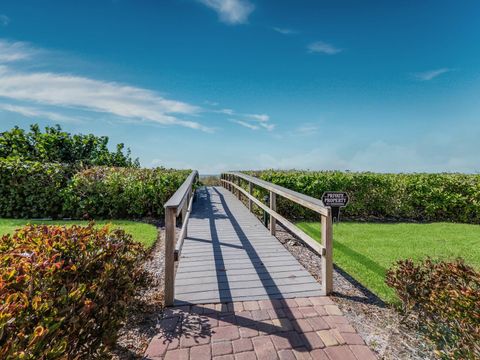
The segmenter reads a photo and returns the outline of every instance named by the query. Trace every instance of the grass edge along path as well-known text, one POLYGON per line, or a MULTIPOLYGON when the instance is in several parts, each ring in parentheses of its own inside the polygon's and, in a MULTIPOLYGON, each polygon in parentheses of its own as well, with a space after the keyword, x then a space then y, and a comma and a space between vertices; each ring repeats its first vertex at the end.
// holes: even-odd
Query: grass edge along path
MULTIPOLYGON (((397 260, 411 258, 416 261, 429 257, 435 260, 454 260, 459 257, 464 259, 466 263, 472 266, 476 269, 480 269, 480 225, 452 223, 367 223, 344 222, 334 225, 334 247, 333 260, 336 265, 341 268, 384 301, 394 304, 398 301, 393 290, 385 284, 385 273, 397 260)), ((316 222, 299 222, 298 226, 315 240, 320 241, 320 224, 316 222)))
MULTIPOLYGON (((112 229, 119 228, 132 236, 134 240, 143 244, 147 248, 151 248, 157 239, 158 233, 157 228, 153 225, 137 221, 121 220, 99 220, 94 222, 97 228, 105 225, 110 224, 112 229)), ((0 236, 10 233, 11 234, 17 229, 25 225, 30 224, 55 225, 64 225, 68 226, 73 225, 86 225, 90 222, 79 220, 39 220, 17 219, 0 219, 0 236)))

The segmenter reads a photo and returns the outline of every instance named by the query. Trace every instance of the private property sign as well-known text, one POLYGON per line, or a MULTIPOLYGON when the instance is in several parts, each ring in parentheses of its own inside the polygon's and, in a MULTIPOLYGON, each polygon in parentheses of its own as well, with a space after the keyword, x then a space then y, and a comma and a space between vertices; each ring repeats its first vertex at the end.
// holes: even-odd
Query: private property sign
POLYGON ((339 221, 340 207, 344 207, 348 204, 349 200, 349 195, 345 192, 335 192, 325 192, 322 196, 322 201, 324 206, 332 208, 332 216, 334 220, 339 221))

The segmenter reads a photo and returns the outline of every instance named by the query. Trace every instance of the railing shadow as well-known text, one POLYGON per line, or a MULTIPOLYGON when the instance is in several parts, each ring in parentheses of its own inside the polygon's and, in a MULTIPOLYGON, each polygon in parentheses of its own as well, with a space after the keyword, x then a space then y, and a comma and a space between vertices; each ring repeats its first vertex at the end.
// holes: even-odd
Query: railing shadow
MULTIPOLYGON (((213 257, 221 310, 211 306, 188 304, 166 309, 159 327, 160 332, 159 336, 167 343, 186 342, 193 344, 204 344, 214 333, 212 329, 220 323, 235 325, 267 335, 276 335, 288 341, 291 347, 300 352, 313 350, 313 346, 303 332, 305 324, 300 323, 307 320, 297 318, 299 314, 294 314, 290 308, 288 299, 284 299, 282 293, 268 269, 262 262, 260 256, 250 241, 242 226, 237 220, 231 210, 224 194, 216 188, 203 188, 198 193, 191 219, 199 219, 208 220, 210 239, 204 239, 187 237, 188 239, 201 243, 211 243, 213 250, 213 257), (234 299, 226 270, 224 255, 222 251, 222 246, 229 246, 239 249, 244 249, 256 275, 256 281, 260 281, 272 305, 268 310, 234 312, 234 299), (220 220, 228 220, 228 226, 232 228, 241 245, 233 245, 220 241, 219 231, 216 224, 220 220), (271 319, 276 319, 275 324, 269 321, 271 319)), ((319 318, 319 330, 329 328, 328 324, 319 318)))
POLYGON ((333 290, 333 295, 337 297, 346 299, 360 303, 367 304, 372 304, 379 307, 383 308, 387 306, 385 302, 372 292, 364 286, 354 278, 342 268, 334 264, 334 269, 344 278, 357 290, 361 292, 364 296, 358 296, 345 294, 338 291, 333 290))
MULTIPOLYGON (((276 284, 273 278, 266 267, 260 262, 253 262, 260 257, 256 250, 249 240, 243 229, 231 211, 224 195, 216 188, 212 188, 215 193, 219 197, 222 209, 225 211, 226 217, 229 221, 252 264, 257 275, 271 301, 283 300, 282 293, 276 284)), ((299 341, 304 345, 308 352, 311 348, 308 340, 303 334, 303 332, 278 332, 282 329, 264 322, 257 323, 252 319, 241 317, 239 322, 240 326, 251 327, 259 331, 259 326, 262 332, 269 334, 277 333, 281 336, 286 338, 290 343, 292 348, 298 346, 299 341), (297 333, 300 339, 293 335, 297 333)), ((273 307, 273 309, 276 313, 278 318, 285 317, 293 319, 293 326, 298 325, 293 314, 288 306, 284 307, 273 307)), ((230 290, 226 290, 230 297, 221 295, 221 299, 229 302, 233 301, 230 290)), ((208 198, 210 199, 211 195, 207 189, 208 198)), ((213 224, 215 220, 213 217, 213 224)))

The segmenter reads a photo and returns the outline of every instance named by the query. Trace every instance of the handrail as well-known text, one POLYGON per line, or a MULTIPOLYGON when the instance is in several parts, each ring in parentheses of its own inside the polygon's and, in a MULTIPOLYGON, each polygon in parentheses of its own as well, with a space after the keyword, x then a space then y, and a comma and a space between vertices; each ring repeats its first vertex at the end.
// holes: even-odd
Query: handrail
POLYGON ((165 211, 165 269, 164 274, 165 280, 164 282, 165 306, 169 306, 173 305, 174 299, 175 262, 179 258, 185 237, 187 236, 188 221, 191 213, 195 190, 194 185, 198 178, 198 171, 195 170, 191 172, 187 178, 172 196, 164 205, 165 211), (178 239, 176 241, 176 218, 182 213, 182 225, 178 239))
POLYGON ((326 216, 328 211, 328 208, 324 206, 322 201, 318 199, 312 197, 283 187, 263 180, 240 172, 227 172, 224 174, 230 174, 243 179, 256 185, 262 187, 267 190, 271 191, 279 195, 295 202, 303 206, 319 213, 326 216))
POLYGON ((238 172, 225 172, 221 176, 222 185, 233 193, 240 199, 242 194, 248 199, 248 206, 251 211, 253 203, 270 215, 270 233, 275 236, 276 229, 276 221, 280 222, 284 227, 296 236, 322 257, 322 290, 325 295, 331 294, 333 285, 333 267, 332 254, 333 250, 332 235, 332 218, 330 208, 325 207, 321 201, 312 197, 302 194, 272 183, 238 172), (322 244, 320 244, 276 211, 276 195, 279 195, 294 202, 317 212, 321 216, 322 244), (258 199, 253 196, 253 184, 270 191, 270 202, 269 206, 265 205, 258 199), (240 178, 248 183, 248 191, 243 188, 240 184, 240 178))
MULTIPOLYGON (((181 210, 183 207, 187 194, 195 180, 198 178, 198 171, 194 170, 190 174, 187 178, 165 204, 163 208, 175 208, 181 210)), ((178 217, 179 212, 177 212, 178 217)))

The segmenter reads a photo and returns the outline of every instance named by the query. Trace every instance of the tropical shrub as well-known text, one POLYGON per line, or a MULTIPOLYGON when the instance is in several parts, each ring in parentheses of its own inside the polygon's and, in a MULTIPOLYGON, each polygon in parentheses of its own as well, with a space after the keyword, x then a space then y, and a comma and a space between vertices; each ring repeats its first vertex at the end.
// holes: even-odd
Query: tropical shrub
POLYGON ((10 131, 0 133, 0 158, 8 158, 12 157, 24 160, 44 162, 46 163, 55 162, 67 164, 75 164, 78 166, 92 166, 97 165, 108 166, 139 167, 138 159, 132 159, 128 148, 124 153, 124 144, 118 144, 115 151, 109 151, 108 146, 109 138, 104 136, 99 137, 92 134, 83 135, 79 134, 72 135, 62 130, 60 126, 50 127, 46 127, 44 132, 41 131, 39 125, 31 125, 29 132, 14 126, 10 131))
POLYGON ((81 171, 75 174, 64 193, 65 199, 65 212, 76 218, 125 218, 158 217, 164 214, 164 204, 174 193, 186 179, 190 171, 169 170, 162 168, 147 169, 127 168, 95 167, 81 171))
POLYGON ((116 332, 125 314, 126 308, 131 301, 136 287, 145 283, 146 277, 141 265, 145 254, 143 246, 133 241, 131 236, 120 230, 111 230, 107 227, 97 229, 91 224, 85 227, 79 226, 66 227, 54 226, 27 226, 10 235, 3 236, 0 240, 0 359, 88 359, 102 356, 116 340, 116 332))
POLYGON ((18 159, 0 159, 0 217, 25 218, 56 217, 61 215, 63 205, 62 190, 66 185, 73 171, 71 167, 59 164, 51 163, 43 163, 32 161, 22 161, 18 159))
MULTIPOLYGON (((311 196, 320 199, 324 191, 347 191, 350 196, 350 204, 342 210, 343 216, 355 219, 405 219, 421 221, 453 221, 471 223, 480 223, 480 175, 456 174, 445 173, 441 174, 386 174, 365 172, 361 173, 333 171, 282 171, 269 170, 265 171, 253 171, 249 173, 262 179, 311 196)), ((287 200, 277 198, 277 207, 281 213, 297 218, 316 219, 317 215, 287 200)))
POLYGON ((395 290, 403 306, 403 310, 408 313, 415 312, 417 324, 434 343, 440 356, 445 359, 480 359, 480 274, 460 260, 453 262, 435 262, 428 259, 417 265, 411 260, 401 260, 387 272, 386 283, 395 290))

